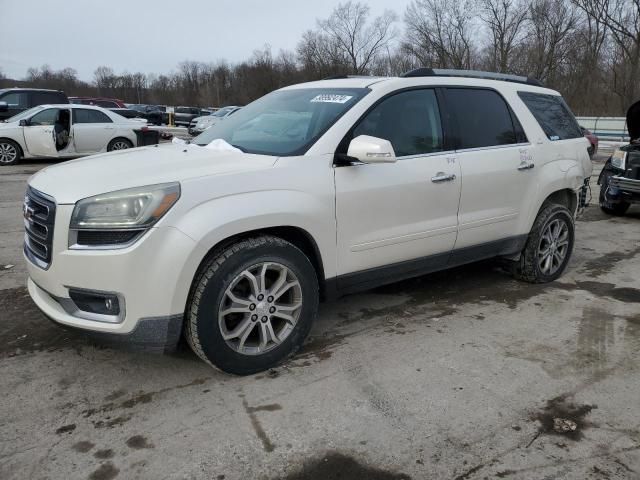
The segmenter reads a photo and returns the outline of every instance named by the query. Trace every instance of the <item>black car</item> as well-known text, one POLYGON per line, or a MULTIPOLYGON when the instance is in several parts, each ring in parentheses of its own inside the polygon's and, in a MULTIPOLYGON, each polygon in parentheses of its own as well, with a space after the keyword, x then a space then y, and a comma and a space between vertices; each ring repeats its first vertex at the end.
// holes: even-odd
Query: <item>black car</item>
POLYGON ((140 113, 142 117, 146 119, 150 123, 156 125, 168 124, 168 115, 163 109, 167 108, 154 105, 136 104, 131 104, 127 106, 129 109, 134 110, 140 113))
POLYGON ((69 104, 68 96, 62 91, 42 89, 24 88, 10 88, 8 89, 0 89, 0 121, 5 120, 32 107, 48 104, 69 104))
POLYGON ((627 211, 631 204, 640 204, 640 100, 631 106, 627 112, 627 126, 631 141, 630 144, 618 148, 607 161, 598 179, 598 183, 601 187, 599 200, 602 211, 614 215, 623 215, 627 211))
POLYGON ((174 117, 174 125, 179 126, 189 127, 190 122, 195 118, 203 115, 204 114, 202 109, 195 107, 186 107, 183 106, 175 108, 174 117))

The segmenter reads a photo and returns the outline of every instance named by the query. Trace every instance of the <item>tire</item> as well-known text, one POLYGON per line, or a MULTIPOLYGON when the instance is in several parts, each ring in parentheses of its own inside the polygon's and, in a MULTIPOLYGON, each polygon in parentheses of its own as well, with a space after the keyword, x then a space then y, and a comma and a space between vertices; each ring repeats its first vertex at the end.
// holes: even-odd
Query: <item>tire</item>
POLYGON ((573 216, 569 210, 564 206, 556 204, 548 204, 543 206, 537 217, 529 234, 527 241, 519 259, 512 264, 512 272, 517 279, 531 283, 545 283, 554 281, 562 275, 570 259, 574 244, 575 233, 573 216), (544 251, 548 251, 550 255, 544 255, 544 251), (551 254, 551 264, 547 263, 551 254))
POLYGON ((21 150, 18 144, 12 140, 6 139, 0 139, 0 166, 14 165, 19 162, 22 156, 21 150))
POLYGON ((108 152, 127 149, 133 148, 132 142, 125 138, 119 137, 114 139, 109 142, 107 149, 108 152))
POLYGON ((631 204, 625 202, 613 203, 609 203, 606 201, 605 194, 608 187, 608 177, 606 177, 600 188, 599 201, 600 207, 603 212, 615 216, 620 216, 624 215, 629 208, 631 204))
POLYGON ((207 363, 225 372, 238 375, 248 375, 269 369, 279 364, 298 350, 307 336, 317 313, 319 298, 318 280, 313 265, 304 253, 292 244, 276 237, 266 235, 240 241, 215 254, 205 262, 194 280, 185 318, 185 336, 193 351, 207 363), (290 316, 286 321, 281 315, 290 316), (273 341, 274 335, 278 342, 273 341))

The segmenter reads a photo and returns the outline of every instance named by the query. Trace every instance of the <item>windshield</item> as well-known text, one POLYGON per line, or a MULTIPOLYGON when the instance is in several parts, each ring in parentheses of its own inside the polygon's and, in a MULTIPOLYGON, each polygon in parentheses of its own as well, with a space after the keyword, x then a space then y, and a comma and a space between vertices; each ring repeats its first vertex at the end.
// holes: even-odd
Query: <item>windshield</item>
POLYGON ((236 112, 221 122, 213 126, 194 139, 193 143, 204 146, 216 139, 222 139, 245 152, 281 156, 301 155, 348 110, 370 91, 365 88, 346 88, 342 89, 308 88, 272 92, 236 112))
POLYGON ((37 106, 22 112, 6 120, 7 123, 12 122, 17 122, 23 119, 25 119, 29 117, 38 111, 43 109, 45 107, 39 106, 37 106))
POLYGON ((224 116, 234 108, 235 107, 225 107, 211 114, 213 116, 218 117, 222 117, 224 116))

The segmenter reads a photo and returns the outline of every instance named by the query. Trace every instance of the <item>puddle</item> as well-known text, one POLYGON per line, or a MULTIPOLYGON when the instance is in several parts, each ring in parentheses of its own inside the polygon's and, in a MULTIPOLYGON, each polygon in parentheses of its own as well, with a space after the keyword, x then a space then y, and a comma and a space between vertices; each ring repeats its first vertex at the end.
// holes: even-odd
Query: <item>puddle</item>
POLYGON ((352 457, 338 452, 329 452, 321 458, 306 461, 299 470, 290 474, 285 477, 275 477, 281 480, 372 480, 409 480, 412 478, 405 474, 387 471, 362 464, 352 457))

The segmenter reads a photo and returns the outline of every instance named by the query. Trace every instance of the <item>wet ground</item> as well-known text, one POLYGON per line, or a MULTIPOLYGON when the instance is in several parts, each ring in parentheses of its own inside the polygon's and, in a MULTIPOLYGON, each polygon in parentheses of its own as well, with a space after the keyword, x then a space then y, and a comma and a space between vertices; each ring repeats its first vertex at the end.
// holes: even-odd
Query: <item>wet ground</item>
POLYGON ((132 479, 398 479, 640 479, 640 209, 632 209, 626 217, 611 218, 593 206, 577 224, 577 247, 567 273, 554 284, 533 286, 512 280, 495 262, 486 262, 395 284, 324 305, 304 351, 280 368, 241 379, 214 371, 185 349, 167 357, 111 349, 79 334, 62 330, 45 319, 32 304, 24 288, 25 272, 20 255, 21 231, 20 209, 26 178, 45 164, 36 162, 0 170, 0 469, 0 478, 132 479))

